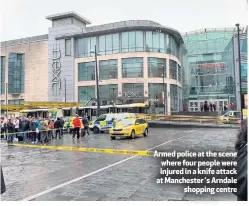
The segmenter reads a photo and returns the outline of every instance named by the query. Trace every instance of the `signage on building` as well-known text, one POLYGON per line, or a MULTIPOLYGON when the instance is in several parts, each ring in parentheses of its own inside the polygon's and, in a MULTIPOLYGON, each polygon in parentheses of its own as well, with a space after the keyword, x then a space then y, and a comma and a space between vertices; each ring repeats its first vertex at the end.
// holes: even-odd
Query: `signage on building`
POLYGON ((210 74, 225 73, 227 70, 227 65, 224 63, 206 63, 204 64, 190 64, 191 72, 191 74, 203 75, 204 74, 210 74))
POLYGON ((53 59, 52 66, 52 76, 53 74, 52 81, 52 87, 53 89, 55 85, 59 85, 58 86, 57 88, 61 89, 61 76, 60 78, 61 70, 61 63, 60 61, 61 57, 61 53, 60 49, 54 48, 52 52, 53 52, 53 57, 52 61, 53 59))
POLYGON ((143 92, 141 91, 126 91, 128 92, 123 92, 123 97, 126 98, 139 98, 143 97, 143 92))

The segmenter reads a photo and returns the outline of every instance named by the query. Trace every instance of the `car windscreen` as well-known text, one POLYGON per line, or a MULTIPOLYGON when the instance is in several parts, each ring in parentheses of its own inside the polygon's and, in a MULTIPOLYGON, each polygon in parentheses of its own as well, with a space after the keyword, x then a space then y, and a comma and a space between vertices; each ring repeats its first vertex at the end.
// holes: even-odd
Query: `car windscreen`
POLYGON ((126 125, 130 124, 134 124, 135 120, 131 119, 124 119, 120 121, 119 120, 118 124, 126 125))
POLYGON ((102 121, 106 120, 106 115, 100 115, 97 119, 97 121, 102 121))

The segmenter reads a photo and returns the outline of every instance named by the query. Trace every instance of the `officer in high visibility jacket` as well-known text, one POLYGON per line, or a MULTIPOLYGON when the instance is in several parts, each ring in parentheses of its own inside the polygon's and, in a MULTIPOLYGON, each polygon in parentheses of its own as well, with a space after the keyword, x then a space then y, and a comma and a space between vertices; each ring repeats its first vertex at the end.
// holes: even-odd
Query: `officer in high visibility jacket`
POLYGON ((77 139, 81 138, 80 137, 80 134, 81 122, 78 115, 76 114, 74 119, 73 120, 73 128, 74 126, 73 133, 73 140, 75 137, 76 132, 77 134, 77 139))

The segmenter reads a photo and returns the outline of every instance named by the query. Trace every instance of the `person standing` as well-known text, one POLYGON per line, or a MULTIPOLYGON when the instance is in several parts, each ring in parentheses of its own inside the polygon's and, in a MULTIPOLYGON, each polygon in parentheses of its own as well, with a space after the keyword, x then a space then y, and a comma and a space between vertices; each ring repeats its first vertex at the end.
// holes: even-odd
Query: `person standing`
POLYGON ((60 119, 60 128, 61 136, 63 136, 63 133, 64 121, 62 116, 60 119))
POLYGON ((60 119, 58 116, 57 119, 54 124, 54 127, 56 131, 55 133, 55 137, 57 140, 57 134, 59 134, 59 140, 61 137, 60 127, 61 125, 60 119))
POLYGON ((38 131, 37 123, 35 122, 37 122, 34 117, 33 117, 30 123, 30 127, 29 125, 30 131, 30 137, 32 141, 32 144, 36 143, 37 137, 37 129, 38 131))
POLYGON ((89 124, 87 115, 85 114, 82 120, 82 122, 84 127, 85 133, 86 131, 89 136, 89 124))
POLYGON ((6 135, 7 129, 7 124, 4 118, 1 118, 1 139, 7 139, 7 133, 6 135))
POLYGON ((80 132, 81 122, 78 115, 76 114, 74 119, 73 120, 73 128, 74 126, 73 133, 73 140, 75 138, 75 134, 77 134, 77 139, 81 138, 80 137, 80 132))
POLYGON ((42 145, 43 144, 46 142, 47 138, 48 131, 47 133, 48 125, 44 122, 46 121, 42 121, 41 124, 41 133, 40 131, 41 138, 40 140, 42 145))
POLYGON ((15 121, 14 125, 15 123, 15 129, 16 137, 18 140, 19 132, 19 126, 20 122, 18 117, 16 117, 15 121))
POLYGON ((37 142, 40 142, 40 138, 41 124, 41 117, 40 117, 36 119, 37 129, 38 129, 37 134, 37 142))
POLYGON ((54 123, 52 119, 51 118, 50 116, 48 121, 49 129, 49 134, 48 135, 50 140, 52 140, 54 137, 53 133, 54 135, 54 123))
POLYGON ((7 138, 8 145, 13 144, 13 140, 15 135, 14 134, 15 130, 15 126, 12 119, 9 119, 7 124, 7 128, 8 140, 7 138))

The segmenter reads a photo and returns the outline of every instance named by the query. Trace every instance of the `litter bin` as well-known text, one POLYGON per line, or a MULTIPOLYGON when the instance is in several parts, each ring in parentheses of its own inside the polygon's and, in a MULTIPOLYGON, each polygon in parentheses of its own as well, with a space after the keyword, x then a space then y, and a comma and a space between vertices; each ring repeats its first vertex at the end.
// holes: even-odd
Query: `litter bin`
POLYGON ((1 165, 1 194, 3 194, 6 190, 6 188, 3 174, 2 167, 1 165))

